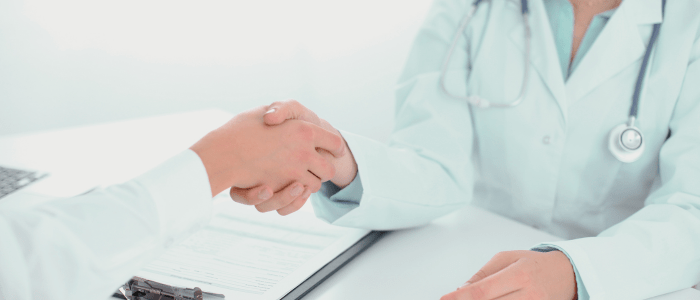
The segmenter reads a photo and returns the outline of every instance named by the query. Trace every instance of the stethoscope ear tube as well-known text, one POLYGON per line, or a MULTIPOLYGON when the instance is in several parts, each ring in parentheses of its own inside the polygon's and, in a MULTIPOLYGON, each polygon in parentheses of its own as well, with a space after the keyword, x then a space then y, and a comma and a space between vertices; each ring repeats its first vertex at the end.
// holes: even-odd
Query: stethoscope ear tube
MULTIPOLYGON (((628 163, 638 160, 641 156, 645 148, 645 142, 641 130, 634 125, 637 118, 639 103, 643 86, 643 82, 647 71, 652 49, 658 37, 661 23, 656 23, 653 28, 652 34, 648 43, 634 89, 629 115, 628 122, 617 126, 610 133, 608 147, 614 157, 623 162, 628 163)), ((439 78, 439 86, 445 94, 456 99, 465 100, 474 107, 483 108, 493 107, 498 108, 507 108, 516 106, 522 102, 528 84, 531 49, 531 35, 528 17, 529 9, 527 0, 521 0, 521 12, 524 24, 526 49, 524 59, 525 63, 522 88, 518 97, 509 103, 492 103, 478 95, 466 96, 452 94, 446 87, 445 78, 450 61, 453 55, 460 37, 463 33, 473 17, 479 5, 483 0, 474 0, 468 11, 461 21, 449 47, 447 54, 443 62, 439 78)), ((662 17, 665 12, 666 0, 662 0, 662 17)))
POLYGON ((477 95, 470 95, 464 96, 451 93, 447 88, 445 84, 445 78, 450 61, 453 55, 460 37, 463 33, 473 17, 479 5, 483 0, 475 0, 472 4, 460 23, 451 43, 444 60, 442 66, 439 79, 439 85, 443 92, 450 97, 457 99, 464 100, 472 106, 480 108, 509 108, 519 105, 523 99, 528 85, 530 69, 531 39, 531 32, 528 17, 528 7, 527 0, 521 0, 521 9, 524 26, 525 46, 526 50, 524 56, 524 68, 523 81, 519 95, 515 100, 507 103, 493 103, 477 95))

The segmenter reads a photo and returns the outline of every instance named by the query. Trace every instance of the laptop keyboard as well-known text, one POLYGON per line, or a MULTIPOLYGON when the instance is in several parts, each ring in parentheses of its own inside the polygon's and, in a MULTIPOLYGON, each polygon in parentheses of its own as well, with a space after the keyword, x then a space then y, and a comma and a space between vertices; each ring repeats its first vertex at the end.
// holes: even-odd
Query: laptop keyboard
POLYGON ((2 167, 0 165, 0 198, 2 198, 9 194, 26 186, 33 182, 42 178, 48 174, 45 173, 8 168, 2 167))

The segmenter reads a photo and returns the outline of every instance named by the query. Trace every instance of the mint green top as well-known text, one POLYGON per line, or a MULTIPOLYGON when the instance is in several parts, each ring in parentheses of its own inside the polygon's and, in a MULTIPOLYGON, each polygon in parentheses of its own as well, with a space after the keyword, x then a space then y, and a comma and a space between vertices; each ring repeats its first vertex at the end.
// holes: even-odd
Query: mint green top
POLYGON ((574 16, 572 4, 567 0, 543 0, 548 16, 562 71, 565 81, 575 69, 592 45, 616 9, 613 9, 596 15, 592 20, 580 44, 573 61, 569 64, 572 48, 574 25, 574 16))

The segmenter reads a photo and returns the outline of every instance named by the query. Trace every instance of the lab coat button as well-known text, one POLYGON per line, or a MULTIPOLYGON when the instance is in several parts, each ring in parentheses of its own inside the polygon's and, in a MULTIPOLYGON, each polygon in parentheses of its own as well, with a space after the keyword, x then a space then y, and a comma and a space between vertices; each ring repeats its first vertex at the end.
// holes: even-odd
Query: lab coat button
POLYGON ((543 137, 542 142, 542 143, 546 145, 550 144, 551 139, 549 135, 547 135, 543 137))

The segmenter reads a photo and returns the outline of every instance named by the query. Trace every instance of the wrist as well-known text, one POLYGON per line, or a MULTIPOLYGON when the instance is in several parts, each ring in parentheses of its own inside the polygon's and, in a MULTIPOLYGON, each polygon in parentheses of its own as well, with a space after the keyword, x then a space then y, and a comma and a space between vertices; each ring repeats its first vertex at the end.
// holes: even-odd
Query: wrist
POLYGON ((569 267, 567 269, 572 278, 569 282, 573 282, 573 295, 572 300, 577 300, 578 298, 578 286, 576 280, 576 275, 572 265, 567 255, 563 252, 558 249, 553 250, 555 251, 548 252, 552 255, 556 256, 558 260, 559 260, 561 265, 569 267))
POLYGON ((201 148, 194 144, 190 149, 198 155, 206 171, 212 195, 212 197, 218 194, 231 186, 235 186, 238 181, 237 176, 238 172, 233 168, 229 167, 222 163, 222 161, 216 159, 214 154, 209 152, 206 148, 201 148))

